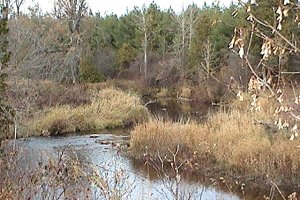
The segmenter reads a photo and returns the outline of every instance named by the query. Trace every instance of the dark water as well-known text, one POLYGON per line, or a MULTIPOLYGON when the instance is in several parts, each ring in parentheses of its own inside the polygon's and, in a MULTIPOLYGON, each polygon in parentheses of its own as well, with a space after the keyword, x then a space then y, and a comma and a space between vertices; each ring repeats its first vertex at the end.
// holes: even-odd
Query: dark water
POLYGON ((153 116, 174 121, 178 121, 182 120, 184 121, 188 120, 203 121, 207 119, 207 115, 209 112, 213 112, 216 108, 209 104, 202 103, 190 101, 181 100, 172 98, 160 98, 156 99, 150 98, 149 97, 143 99, 144 104, 148 104, 146 106, 153 116))
MULTIPOLYGON (((122 199, 175 199, 172 193, 177 187, 178 191, 178 194, 185 198, 189 196, 193 199, 211 200, 216 199, 240 199, 237 195, 224 192, 212 186, 206 186, 196 181, 188 181, 182 180, 176 185, 174 180, 163 178, 151 178, 146 174, 144 166, 139 166, 121 152, 120 149, 129 139, 127 134, 123 135, 117 134, 100 134, 98 138, 92 138, 88 135, 80 135, 53 137, 43 137, 29 138, 25 141, 17 141, 18 148, 23 149, 23 152, 26 152, 27 159, 34 160, 37 158, 42 158, 45 160, 51 156, 55 157, 58 153, 60 151, 67 149, 74 154, 75 153, 80 160, 86 163, 89 163, 94 166, 100 171, 105 171, 106 177, 108 179, 112 179, 117 171, 122 171, 124 179, 123 187, 131 188, 130 192, 122 199)), ((92 188, 96 191, 98 188, 92 188)))

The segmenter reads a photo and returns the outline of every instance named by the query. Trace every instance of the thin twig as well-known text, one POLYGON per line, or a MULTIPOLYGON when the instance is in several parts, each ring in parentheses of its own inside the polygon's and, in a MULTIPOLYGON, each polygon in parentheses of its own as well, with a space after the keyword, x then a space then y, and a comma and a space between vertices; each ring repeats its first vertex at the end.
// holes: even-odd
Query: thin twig
POLYGON ((279 188, 276 183, 275 183, 271 180, 270 179, 271 184, 275 187, 281 196, 283 200, 287 200, 286 199, 283 194, 279 188))

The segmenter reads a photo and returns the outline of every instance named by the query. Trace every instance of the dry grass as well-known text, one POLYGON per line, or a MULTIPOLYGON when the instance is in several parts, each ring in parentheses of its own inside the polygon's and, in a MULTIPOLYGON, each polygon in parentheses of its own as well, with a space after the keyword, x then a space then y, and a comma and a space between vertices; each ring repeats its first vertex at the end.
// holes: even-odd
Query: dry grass
POLYGON ((167 97, 171 95, 169 94, 170 92, 168 88, 161 88, 160 90, 156 95, 156 97, 161 98, 167 97))
POLYGON ((154 159, 157 159, 159 155, 170 156, 169 152, 173 152, 178 144, 184 153, 182 155, 192 157, 196 156, 196 162, 201 165, 207 166, 207 162, 211 164, 210 168, 217 168, 229 173, 247 175, 264 178, 267 175, 275 180, 285 181, 295 183, 299 180, 300 164, 300 141, 289 141, 287 137, 274 133, 267 127, 263 125, 254 123, 254 120, 266 120, 268 115, 268 110, 259 112, 240 111, 235 109, 228 111, 222 111, 210 116, 208 120, 205 124, 164 122, 161 120, 152 120, 144 124, 139 125, 132 131, 131 144, 130 148, 134 156, 141 158, 145 155, 148 155, 154 159))
POLYGON ((180 92, 180 97, 188 99, 192 98, 191 97, 192 91, 190 87, 188 86, 182 86, 180 92))
POLYGON ((133 94, 123 92, 113 88, 107 88, 97 92, 91 91, 90 97, 91 103, 89 104, 73 107, 66 105, 51 108, 43 112, 38 116, 29 122, 29 126, 31 130, 37 133, 43 133, 50 134, 72 132, 78 131, 99 130, 107 128, 112 128, 124 126, 144 121, 148 117, 148 113, 145 107, 141 103, 139 98, 133 94))
POLYGON ((184 124, 180 122, 176 123, 168 122, 161 120, 155 120, 153 119, 146 123, 147 124, 142 124, 135 127, 131 134, 131 138, 130 149, 135 155, 140 156, 147 153, 154 157, 158 155, 158 150, 160 154, 164 156, 169 154, 169 151, 173 152, 176 148, 179 143, 181 147, 190 148, 188 149, 193 150, 196 148, 199 138, 205 138, 205 133, 198 125, 193 123, 189 124, 184 124))

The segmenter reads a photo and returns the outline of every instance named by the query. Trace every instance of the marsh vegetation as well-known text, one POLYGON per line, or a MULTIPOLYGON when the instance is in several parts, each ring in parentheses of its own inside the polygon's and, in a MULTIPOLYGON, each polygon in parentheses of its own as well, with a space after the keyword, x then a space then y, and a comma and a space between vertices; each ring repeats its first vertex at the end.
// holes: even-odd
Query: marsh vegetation
POLYGON ((299 123, 300 118, 299 61, 299 2, 295 0, 276 1, 272 0, 242 1, 223 8, 218 2, 200 7, 193 3, 176 14, 172 8, 163 11, 155 2, 129 10, 122 15, 94 13, 89 9, 87 0, 70 1, 66 0, 55 0, 53 13, 43 12, 37 2, 31 2, 27 11, 20 9, 25 1, 4 1, 0 2, 0 158, 0 199, 181 199, 218 198, 218 194, 224 199, 296 199, 299 191, 300 158, 299 123), (249 188, 262 188, 258 192, 249 188), (117 134, 117 130, 121 131, 121 136, 117 134))

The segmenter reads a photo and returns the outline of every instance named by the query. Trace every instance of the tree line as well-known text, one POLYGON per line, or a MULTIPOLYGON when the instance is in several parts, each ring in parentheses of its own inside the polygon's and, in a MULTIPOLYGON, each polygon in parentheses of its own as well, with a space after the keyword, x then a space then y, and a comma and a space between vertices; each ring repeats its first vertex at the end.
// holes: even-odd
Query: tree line
MULTIPOLYGON (((29 14, 21 14, 20 9, 23 1, 15 4, 16 8, 9 21, 11 32, 9 36, 10 48, 12 53, 11 64, 17 67, 15 71, 30 78, 52 79, 63 82, 97 82, 112 78, 122 78, 135 77, 139 79, 145 79, 145 83, 152 85, 171 85, 179 81, 200 83, 212 76, 217 76, 224 66, 232 64, 227 62, 232 58, 228 45, 237 27, 251 30, 251 25, 247 20, 247 13, 243 6, 232 4, 228 7, 223 7, 216 3, 199 7, 195 4, 190 5, 179 13, 175 13, 171 8, 163 10, 153 1, 149 6, 137 7, 121 16, 113 14, 102 15, 98 13, 93 13, 88 7, 87 0, 55 0, 52 13, 43 13, 40 9, 39 4, 31 5, 29 14)), ((259 19, 272 21, 274 17, 269 8, 276 6, 277 1, 259 0, 259 6, 255 11, 259 19)), ((299 39, 294 35, 295 27, 291 25, 291 19, 289 23, 284 23, 283 32, 295 40, 299 39)), ((252 50, 254 56, 259 52, 263 39, 255 35, 252 50)))
POLYGON ((233 33, 234 27, 243 25, 244 17, 243 13, 234 19, 231 14, 237 9, 242 9, 235 5, 231 5, 228 9, 217 4, 205 5, 200 8, 195 4, 190 5, 179 13, 175 13, 172 9, 163 10, 153 1, 149 6, 137 7, 121 16, 113 14, 100 15, 100 13, 93 13, 88 9, 86 0, 71 1, 59 0, 54 3, 53 13, 42 13, 38 4, 30 6, 30 13, 25 15, 18 10, 12 14, 9 23, 11 34, 9 35, 10 47, 12 53, 11 64, 16 67, 16 74, 33 78, 52 79, 64 82, 78 82, 82 81, 93 82, 103 81, 108 78, 119 78, 134 77, 146 79, 146 83, 159 84, 173 84, 172 80, 190 80, 197 81, 208 78, 218 70, 226 55, 230 39, 233 33))
MULTIPOLYGON (((233 81, 242 86, 246 86, 252 73, 243 57, 247 53, 247 58, 255 65, 262 66, 254 69, 259 76, 275 75, 278 80, 284 79, 280 72, 287 71, 297 71, 298 55, 292 51, 285 54, 266 53, 267 46, 266 37, 283 45, 282 38, 275 35, 273 30, 263 25, 267 23, 276 30, 280 29, 280 34, 293 44, 297 44, 299 39, 299 29, 295 24, 295 19, 298 15, 297 6, 291 6, 289 12, 285 10, 280 11, 280 5, 285 2, 274 0, 240 1, 239 4, 232 4, 228 7, 223 7, 216 3, 209 5, 205 4, 201 7, 191 4, 178 13, 171 8, 162 10, 154 1, 148 6, 136 7, 122 15, 93 13, 89 7, 87 0, 55 0, 51 13, 44 13, 40 8, 39 4, 33 2, 26 13, 21 13, 25 0, 2 0, 1 6, 2 12, 2 17, 0 29, 1 40, 1 86, 4 85, 4 78, 7 74, 11 82, 23 79, 32 80, 51 80, 63 83, 101 82, 107 79, 126 79, 139 81, 148 87, 175 87, 182 84, 187 84, 201 87, 206 84, 213 88, 222 87, 230 87, 233 81), (8 65, 10 70, 3 69, 8 65)), ((289 5, 297 5, 297 1, 293 0, 289 5)))

